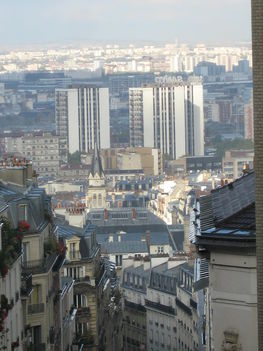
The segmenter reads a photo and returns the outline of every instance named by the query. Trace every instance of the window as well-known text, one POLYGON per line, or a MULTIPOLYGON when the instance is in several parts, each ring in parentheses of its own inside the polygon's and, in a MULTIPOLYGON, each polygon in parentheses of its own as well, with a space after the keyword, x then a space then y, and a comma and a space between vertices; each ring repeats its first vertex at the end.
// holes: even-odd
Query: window
POLYGON ((86 295, 81 294, 78 294, 74 295, 74 303, 75 307, 87 307, 87 299, 86 295))
POLYGON ((93 207, 97 207, 97 195, 95 194, 93 194, 93 207))
POLYGON ((28 206, 25 204, 20 204, 18 207, 18 218, 19 222, 26 220, 27 220, 28 216, 28 206))
POLYGON ((70 258, 76 258, 76 243, 71 243, 70 246, 70 258))
POLYGON ((28 261, 29 253, 29 242, 23 242, 22 245, 22 262, 24 263, 28 261))
POLYGON ((30 304, 38 304, 42 302, 42 289, 41 285, 35 285, 34 287, 33 285, 33 290, 31 295, 30 298, 30 304))
POLYGON ((76 279, 80 278, 82 276, 81 272, 82 274, 82 268, 80 267, 70 267, 72 268, 67 268, 67 276, 72 277, 70 278, 76 279))
POLYGON ((100 193, 98 196, 98 207, 102 207, 102 196, 100 193))
POLYGON ((164 253, 164 247, 162 246, 158 246, 158 253, 164 253))

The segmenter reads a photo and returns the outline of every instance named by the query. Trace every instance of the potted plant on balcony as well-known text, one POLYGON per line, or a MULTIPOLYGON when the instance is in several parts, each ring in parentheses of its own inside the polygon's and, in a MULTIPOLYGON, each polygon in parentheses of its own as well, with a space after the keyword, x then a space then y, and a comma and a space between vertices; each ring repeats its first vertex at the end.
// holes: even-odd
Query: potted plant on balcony
MULTIPOLYGON (((10 223, 6 217, 1 217, 1 222, 3 223, 2 232, 2 250, 0 253, 0 273, 3 279, 6 275, 7 275, 9 267, 12 263, 18 256, 19 253, 21 253, 21 248, 22 234, 19 228, 17 230, 12 228, 10 224, 10 223)), ((28 226, 22 226, 26 228, 28 226)))
POLYGON ((30 229, 30 225, 26 220, 22 220, 24 221, 19 222, 18 227, 18 231, 23 233, 24 232, 28 231, 30 229))

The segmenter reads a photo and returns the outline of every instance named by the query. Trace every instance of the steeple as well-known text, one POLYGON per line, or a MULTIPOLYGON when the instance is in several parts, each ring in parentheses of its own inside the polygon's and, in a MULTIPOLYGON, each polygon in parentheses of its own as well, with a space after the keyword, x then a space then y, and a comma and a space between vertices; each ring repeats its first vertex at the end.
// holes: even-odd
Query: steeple
POLYGON ((99 151, 96 143, 95 142, 94 149, 94 153, 92 158, 92 162, 91 173, 94 178, 96 174, 98 174, 100 178, 104 177, 104 173, 102 165, 102 163, 99 151))

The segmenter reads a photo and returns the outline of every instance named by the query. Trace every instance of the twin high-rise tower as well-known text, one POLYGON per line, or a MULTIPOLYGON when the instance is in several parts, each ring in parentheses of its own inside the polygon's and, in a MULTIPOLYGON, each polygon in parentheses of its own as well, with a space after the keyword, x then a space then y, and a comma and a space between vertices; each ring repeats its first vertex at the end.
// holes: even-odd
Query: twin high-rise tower
POLYGON ((199 78, 195 78, 188 82, 179 81, 175 79, 164 78, 159 80, 155 85, 147 87, 130 89, 129 99, 130 117, 130 144, 135 147, 142 146, 155 148, 159 148, 163 154, 170 155, 171 158, 175 159, 185 155, 204 155, 204 128, 203 105, 203 85, 199 78))
POLYGON ((84 152, 88 152, 94 148, 95 144, 100 148, 110 148, 110 129, 109 106, 109 97, 108 88, 95 87, 86 84, 84 85, 80 85, 67 89, 57 89, 55 98, 56 106, 56 133, 67 140, 68 153, 73 153, 77 151, 84 152))
MULTIPOLYGON (((203 85, 199 78, 193 78, 187 82, 173 78, 162 78, 153 85, 140 88, 130 88, 129 93, 130 146, 135 147, 148 147, 157 148, 174 159, 178 158, 184 155, 204 155, 204 128, 203 105, 203 85)), ((67 149, 70 154, 76 151, 89 152, 96 144, 99 149, 110 148, 110 130, 109 95, 108 88, 93 87, 86 84, 66 89, 56 89, 56 121, 57 133, 67 141, 67 149)))

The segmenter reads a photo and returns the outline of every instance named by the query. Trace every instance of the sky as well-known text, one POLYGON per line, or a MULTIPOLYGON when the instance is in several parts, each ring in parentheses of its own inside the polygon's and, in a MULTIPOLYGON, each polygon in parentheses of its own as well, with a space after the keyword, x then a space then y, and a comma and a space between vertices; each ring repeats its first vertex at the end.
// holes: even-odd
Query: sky
POLYGON ((174 42, 194 44, 201 43, 212 45, 237 45, 242 42, 247 42, 251 40, 250 20, 250 0, 42 0, 0 0, 0 46, 49 44, 71 44, 85 42, 107 42, 111 43, 144 41, 149 42, 174 42))

